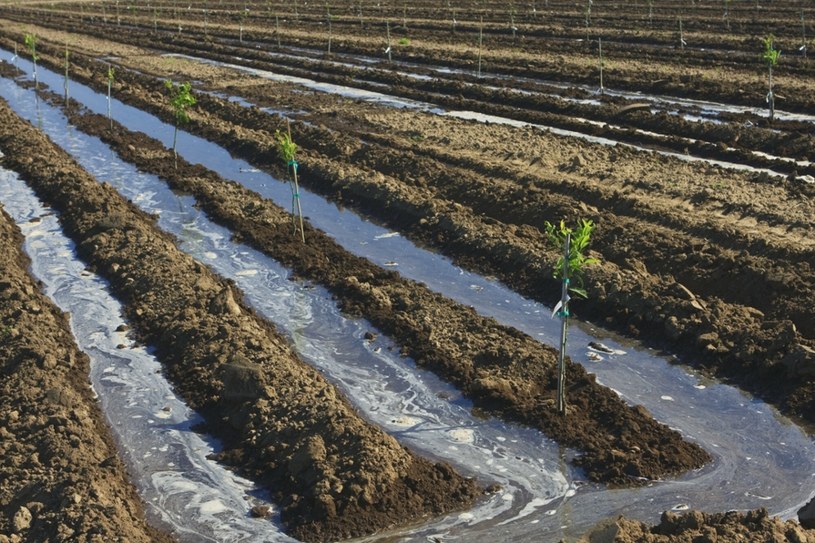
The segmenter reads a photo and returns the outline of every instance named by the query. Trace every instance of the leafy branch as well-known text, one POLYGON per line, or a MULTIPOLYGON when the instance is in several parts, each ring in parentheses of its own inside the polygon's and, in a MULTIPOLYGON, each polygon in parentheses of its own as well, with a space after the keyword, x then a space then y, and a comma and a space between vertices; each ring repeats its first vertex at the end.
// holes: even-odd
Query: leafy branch
POLYGON ((558 279, 569 279, 569 291, 583 298, 588 298, 584 285, 584 268, 599 262, 596 258, 587 257, 584 253, 589 243, 592 232, 595 228, 595 224, 590 219, 580 219, 575 229, 566 226, 565 221, 561 221, 558 227, 546 221, 545 226, 546 232, 551 244, 561 250, 565 247, 566 236, 570 235, 569 255, 566 270, 566 274, 564 278, 564 265, 565 253, 559 257, 553 269, 553 276, 558 279))
POLYGON ((190 119, 186 109, 194 105, 198 102, 191 92, 191 84, 188 82, 176 84, 169 80, 165 80, 165 86, 168 90, 170 94, 170 103, 174 111, 175 123, 175 127, 173 141, 173 150, 177 168, 177 135, 179 125, 188 123, 190 119))

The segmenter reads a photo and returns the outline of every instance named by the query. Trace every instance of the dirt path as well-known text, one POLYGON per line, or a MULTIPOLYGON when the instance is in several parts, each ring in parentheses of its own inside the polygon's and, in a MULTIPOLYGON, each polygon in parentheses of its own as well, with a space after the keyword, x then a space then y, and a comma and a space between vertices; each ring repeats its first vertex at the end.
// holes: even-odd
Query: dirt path
POLYGON ((144 515, 144 506, 130 483, 88 380, 89 359, 75 344, 67 317, 40 290, 40 286, 28 273, 30 262, 21 249, 22 236, 11 218, 0 208, 0 375, 0 542, 47 541, 171 542, 173 537, 148 525, 144 515))

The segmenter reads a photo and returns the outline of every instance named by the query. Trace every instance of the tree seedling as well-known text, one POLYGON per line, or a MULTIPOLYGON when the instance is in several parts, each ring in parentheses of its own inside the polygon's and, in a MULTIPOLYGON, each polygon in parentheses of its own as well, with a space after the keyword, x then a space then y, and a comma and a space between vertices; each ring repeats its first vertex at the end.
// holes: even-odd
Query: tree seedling
POLYGON ((763 40, 764 46, 764 51, 762 55, 763 60, 768 69, 768 85, 769 89, 766 98, 769 108, 769 118, 771 122, 774 118, 774 106, 773 81, 773 67, 777 64, 781 51, 774 48, 774 36, 770 34, 763 40))
POLYGON ((38 88, 37 59, 38 61, 39 57, 36 51, 36 46, 38 39, 36 35, 32 33, 24 33, 24 43, 30 54, 32 58, 33 66, 33 75, 35 82, 35 88, 38 88))
POLYGON ((112 100, 111 95, 112 91, 112 87, 115 77, 115 68, 114 68, 108 64, 107 73, 107 111, 111 129, 113 127, 111 110, 112 112, 112 100))
POLYGON ((189 116, 186 110, 197 103, 196 98, 192 95, 190 82, 175 84, 169 80, 165 80, 165 86, 170 94, 170 103, 174 112, 175 124, 173 140, 173 150, 175 162, 175 166, 177 169, 177 136, 179 124, 184 124, 189 122, 189 116))
POLYGON ((290 186, 292 193, 292 216, 295 235, 297 231, 299 217, 299 228, 302 242, 305 243, 303 217, 300 199, 298 176, 298 164, 296 160, 297 145, 292 141, 290 124, 285 133, 277 130, 275 134, 277 151, 279 156, 287 165, 287 173, 291 168, 290 186))
POLYGON ((558 370, 557 411, 564 416, 566 412, 565 385, 565 359, 569 311, 570 292, 582 298, 588 298, 583 282, 584 267, 597 263, 597 259, 585 256, 585 252, 595 225, 590 219, 580 219, 574 229, 566 226, 565 221, 561 221, 558 227, 546 221, 545 229, 551 244, 555 246, 562 253, 553 267, 553 276, 562 281, 561 301, 554 307, 553 316, 559 316, 562 322, 561 331, 558 370))

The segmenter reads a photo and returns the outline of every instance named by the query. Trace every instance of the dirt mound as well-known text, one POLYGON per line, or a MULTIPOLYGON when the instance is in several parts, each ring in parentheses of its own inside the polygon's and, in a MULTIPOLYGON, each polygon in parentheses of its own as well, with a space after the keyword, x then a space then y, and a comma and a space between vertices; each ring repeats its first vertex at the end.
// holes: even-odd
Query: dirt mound
POLYGON ((40 286, 26 273, 30 263, 21 248, 22 237, 11 218, 0 208, 0 542, 37 541, 90 541, 167 542, 173 538, 147 525, 142 504, 127 477, 88 381, 89 359, 75 344, 67 318, 40 290, 40 286))
POLYGON ((651 527, 644 523, 620 517, 600 524, 580 539, 578 543, 727 543, 731 542, 750 543, 815 543, 815 531, 804 529, 793 521, 784 521, 770 516, 765 509, 746 512, 732 512, 711 514, 694 511, 680 515, 669 512, 663 513, 660 524, 651 527))

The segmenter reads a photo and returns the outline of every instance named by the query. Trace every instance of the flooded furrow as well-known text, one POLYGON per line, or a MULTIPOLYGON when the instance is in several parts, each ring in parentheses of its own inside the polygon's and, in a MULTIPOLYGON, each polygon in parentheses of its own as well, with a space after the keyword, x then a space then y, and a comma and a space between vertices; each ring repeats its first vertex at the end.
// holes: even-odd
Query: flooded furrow
MULTIPOLYGON (((560 136, 572 137, 588 142, 612 147, 621 146, 641 151, 646 151, 688 162, 699 162, 737 171, 761 173, 780 178, 787 177, 787 173, 776 171, 769 168, 761 168, 739 163, 696 156, 684 153, 655 149, 606 137, 590 135, 574 130, 566 129, 467 110, 448 110, 431 103, 404 98, 383 93, 317 81, 295 76, 284 75, 269 71, 182 54, 168 54, 164 56, 180 58, 211 65, 237 70, 272 81, 296 84, 317 92, 322 92, 391 107, 411 109, 459 119, 517 127, 531 127, 560 136)), ((577 122, 583 122, 587 125, 598 124, 607 124, 585 119, 573 118, 577 122)), ((666 138, 663 135, 637 130, 642 134, 666 138)), ((764 158, 787 160, 782 157, 768 156, 764 158)), ((801 161, 799 165, 808 167, 809 162, 801 161)), ((688 143, 696 143, 697 140, 687 139, 688 143)), ((809 180, 801 177, 805 181, 809 180)))
POLYGON ((159 364, 147 349, 133 343, 122 328, 121 307, 109 292, 105 282, 86 268, 76 255, 73 244, 62 232, 55 213, 42 205, 27 185, 13 172, 0 169, 0 202, 18 224, 26 239, 24 247, 32 262, 32 274, 45 285, 45 292, 64 311, 71 314, 71 327, 79 346, 91 359, 90 379, 114 435, 131 473, 138 474, 134 482, 148 507, 148 513, 156 524, 168 526, 183 541, 241 542, 246 541, 293 541, 267 521, 249 518, 246 512, 254 506, 267 504, 262 490, 206 458, 218 449, 218 443, 191 430, 202 419, 181 401, 161 373, 159 364))
MULTIPOLYGON (((455 391, 389 354, 387 341, 367 342, 361 339, 369 327, 360 322, 344 320, 320 289, 305 290, 286 279, 287 273, 269 259, 229 242, 229 233, 208 223, 185 199, 173 195, 156 180, 117 163, 99 144, 79 135, 67 136, 61 115, 40 104, 39 121, 57 142, 61 141, 98 178, 114 183, 134 201, 161 215, 163 228, 176 232, 191 252, 240 284, 251 301, 289 333, 304 355, 330 375, 375 420, 412 445, 506 482, 505 490, 481 510, 422 529, 421 533, 432 534, 439 530, 485 540, 500 532, 520 541, 532 533, 578 534, 600 517, 622 513, 653 521, 661 510, 686 507, 716 509, 727 503, 729 508, 768 507, 772 512, 789 515, 809 497, 815 465, 815 450, 810 439, 765 406, 726 386, 704 382, 648 352, 614 342, 602 331, 594 333, 609 346, 627 352, 588 362, 585 347, 592 337, 575 329, 571 354, 629 401, 645 405, 657 418, 710 447, 717 458, 715 465, 674 482, 657 483, 639 490, 611 491, 584 486, 574 495, 575 480, 558 468, 561 456, 540 434, 473 418, 455 391), (274 291, 291 288, 282 306, 271 308, 274 291), (337 343, 323 342, 337 328, 343 330, 337 343), (351 362, 338 362, 338 355, 350 352, 351 362)), ((548 317, 548 309, 520 297, 492 281, 462 271, 441 257, 419 250, 398 235, 365 222, 308 193, 302 196, 314 224, 332 235, 348 249, 414 279, 552 344, 558 325, 548 317)), ((184 133, 179 153, 288 206, 291 195, 286 185, 231 158, 219 147, 184 133)), ((141 130, 170 141, 172 128, 137 110, 116 103, 117 118, 133 130, 141 130)), ((16 109, 37 123, 38 115, 33 95, 4 80, 1 91, 16 109)), ((105 98, 73 84, 72 95, 97 111, 106 107, 105 98)))

